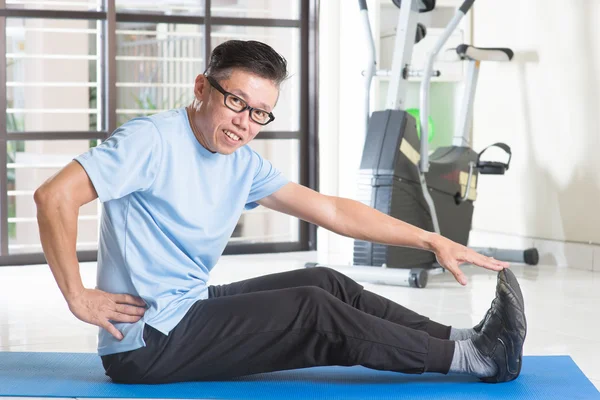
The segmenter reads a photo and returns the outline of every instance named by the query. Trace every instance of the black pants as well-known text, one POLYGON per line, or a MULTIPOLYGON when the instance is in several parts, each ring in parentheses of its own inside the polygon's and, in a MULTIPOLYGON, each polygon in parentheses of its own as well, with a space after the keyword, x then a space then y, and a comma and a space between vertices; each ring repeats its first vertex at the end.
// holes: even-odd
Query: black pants
POLYGON ((432 321, 385 298, 365 290, 360 285, 344 275, 328 268, 311 268, 269 275, 221 286, 209 286, 209 299, 196 302, 180 323, 166 336, 148 325, 144 328, 144 336, 147 346, 136 350, 102 357, 104 368, 113 381, 131 383, 161 383, 198 380, 220 380, 250 374, 318 366, 336 365, 345 366, 360 365, 375 369, 411 373, 436 372, 447 373, 451 364, 455 342, 448 340, 450 328, 432 321))

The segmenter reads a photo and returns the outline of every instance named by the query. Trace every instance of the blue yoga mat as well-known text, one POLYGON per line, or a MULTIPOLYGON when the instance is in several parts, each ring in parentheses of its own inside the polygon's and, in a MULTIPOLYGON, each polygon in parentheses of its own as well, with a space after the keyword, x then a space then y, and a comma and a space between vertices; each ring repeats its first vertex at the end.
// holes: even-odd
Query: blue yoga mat
POLYGON ((521 376, 515 381, 502 384, 486 384, 467 376, 433 374, 411 375, 371 370, 363 367, 323 367, 279 372, 249 376, 229 381, 211 382, 196 382, 156 385, 129 385, 112 383, 105 375, 99 358, 96 354, 78 353, 48 353, 0 352, 0 396, 103 398, 154 398, 255 399, 390 399, 394 398, 429 399, 571 399, 600 399, 600 394, 569 356, 525 356, 521 376))

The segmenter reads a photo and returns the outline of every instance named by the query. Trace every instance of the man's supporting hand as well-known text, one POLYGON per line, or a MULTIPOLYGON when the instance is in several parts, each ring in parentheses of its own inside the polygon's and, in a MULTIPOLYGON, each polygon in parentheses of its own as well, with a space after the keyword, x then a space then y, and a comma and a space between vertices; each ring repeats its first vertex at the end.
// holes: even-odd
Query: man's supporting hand
POLYGON ((141 298, 126 294, 113 294, 94 289, 84 289, 80 292, 66 298, 71 311, 77 318, 83 321, 100 327, 104 329, 114 336, 118 340, 122 340, 124 335, 113 325, 111 321, 133 323, 139 321, 146 311, 146 304, 141 298))

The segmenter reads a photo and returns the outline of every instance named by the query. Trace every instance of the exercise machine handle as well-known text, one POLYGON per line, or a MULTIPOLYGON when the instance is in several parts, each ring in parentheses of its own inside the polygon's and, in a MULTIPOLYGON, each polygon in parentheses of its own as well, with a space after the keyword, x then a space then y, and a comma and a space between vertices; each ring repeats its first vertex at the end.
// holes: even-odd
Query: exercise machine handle
POLYGON ((474 170, 477 166, 476 165, 472 160, 470 163, 469 161, 469 172, 464 195, 460 198, 460 194, 457 193, 456 197, 457 203, 461 203, 466 201, 469 199, 472 179, 474 170))
POLYGON ((368 132, 368 123, 370 116, 370 91, 372 80, 376 73, 377 64, 376 63, 376 53, 375 44, 368 15, 367 0, 359 0, 360 14, 362 24, 364 33, 367 40, 368 52, 367 56, 365 59, 365 66, 363 72, 365 88, 364 104, 364 108, 366 116, 364 132, 368 132))
POLYGON ((421 134, 420 147, 421 158, 419 163, 419 167, 421 175, 426 174, 429 170, 428 126, 430 84, 433 73, 433 68, 436 57, 457 27, 466 13, 471 7, 475 0, 465 0, 462 6, 458 9, 450 22, 439 37, 432 50, 428 54, 420 87, 420 122, 420 130, 421 134))
POLYGON ((463 4, 461 5, 460 10, 464 13, 462 14, 466 14, 472 6, 475 1, 476 0, 465 0, 463 4))

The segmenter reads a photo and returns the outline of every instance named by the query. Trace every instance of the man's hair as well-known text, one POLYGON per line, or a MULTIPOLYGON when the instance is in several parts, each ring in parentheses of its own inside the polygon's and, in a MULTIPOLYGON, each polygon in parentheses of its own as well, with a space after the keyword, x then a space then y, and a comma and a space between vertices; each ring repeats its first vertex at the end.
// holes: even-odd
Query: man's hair
POLYGON ((273 81, 278 87, 287 77, 287 61, 270 46, 261 42, 253 41, 229 40, 217 46, 212 52, 209 63, 205 72, 205 75, 211 76, 218 80, 228 78, 234 69, 241 69, 266 79, 273 81))

